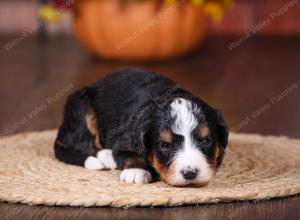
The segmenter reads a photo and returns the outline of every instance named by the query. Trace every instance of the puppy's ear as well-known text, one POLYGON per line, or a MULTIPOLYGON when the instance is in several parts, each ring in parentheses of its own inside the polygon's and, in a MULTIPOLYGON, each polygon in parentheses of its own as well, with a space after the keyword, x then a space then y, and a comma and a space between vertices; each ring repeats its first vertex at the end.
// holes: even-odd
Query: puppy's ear
POLYGON ((137 142, 138 148, 138 153, 145 156, 147 153, 146 147, 145 144, 145 133, 144 131, 140 131, 138 134, 138 138, 137 142))
POLYGON ((229 134, 227 126, 220 112, 218 110, 217 112, 217 138, 220 145, 225 149, 228 143, 228 138, 229 134))
POLYGON ((148 105, 140 110, 139 113, 140 113, 140 117, 137 118, 132 126, 132 130, 135 138, 133 139, 134 141, 133 146, 135 146, 135 150, 139 155, 147 157, 147 146, 146 141, 149 128, 151 121, 151 115, 153 110, 153 106, 149 104, 150 105, 148 105))

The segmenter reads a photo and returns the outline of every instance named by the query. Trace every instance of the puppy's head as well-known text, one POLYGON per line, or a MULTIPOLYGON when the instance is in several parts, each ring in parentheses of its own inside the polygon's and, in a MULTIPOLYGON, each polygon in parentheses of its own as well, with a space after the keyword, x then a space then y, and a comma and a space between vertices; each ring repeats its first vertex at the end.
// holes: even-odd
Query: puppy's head
POLYGON ((175 98, 171 102, 157 110, 148 137, 149 150, 148 159, 156 171, 162 179, 171 185, 178 186, 192 185, 203 186, 207 184, 215 174, 217 169, 221 164, 228 137, 228 132, 225 124, 220 114, 203 102, 197 99, 175 98))

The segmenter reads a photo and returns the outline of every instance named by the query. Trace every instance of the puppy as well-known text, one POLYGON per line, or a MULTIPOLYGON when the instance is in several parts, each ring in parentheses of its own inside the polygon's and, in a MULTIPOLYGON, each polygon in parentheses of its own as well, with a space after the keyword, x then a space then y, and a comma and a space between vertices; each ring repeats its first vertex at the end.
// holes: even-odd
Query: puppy
POLYGON ((54 147, 56 158, 68 164, 79 165, 91 170, 116 169, 121 169, 120 180, 129 183, 143 184, 151 182, 153 178, 159 177, 172 186, 183 186, 190 185, 203 186, 207 184, 215 174, 217 169, 221 164, 228 139, 228 130, 220 113, 198 98, 194 96, 189 92, 179 87, 175 82, 154 73, 139 69, 127 69, 119 72, 114 73, 92 85, 79 90, 69 96, 64 111, 64 118, 58 132, 54 147))

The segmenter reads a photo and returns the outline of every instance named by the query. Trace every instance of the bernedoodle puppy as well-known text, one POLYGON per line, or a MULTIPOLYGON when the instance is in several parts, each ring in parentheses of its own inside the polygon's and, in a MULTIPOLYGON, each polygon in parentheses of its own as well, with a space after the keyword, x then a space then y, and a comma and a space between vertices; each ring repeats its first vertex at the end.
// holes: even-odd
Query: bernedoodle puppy
POLYGON ((211 180, 222 161, 228 140, 228 131, 221 114, 203 101, 189 92, 181 88, 173 81, 157 74, 139 69, 127 69, 111 74, 105 78, 75 92, 69 96, 64 111, 64 118, 58 132, 54 147, 56 158, 68 164, 79 165, 92 170, 121 169, 120 180, 129 183, 143 184, 150 183, 153 178, 159 178, 174 186, 184 186, 189 185, 204 186, 211 180))

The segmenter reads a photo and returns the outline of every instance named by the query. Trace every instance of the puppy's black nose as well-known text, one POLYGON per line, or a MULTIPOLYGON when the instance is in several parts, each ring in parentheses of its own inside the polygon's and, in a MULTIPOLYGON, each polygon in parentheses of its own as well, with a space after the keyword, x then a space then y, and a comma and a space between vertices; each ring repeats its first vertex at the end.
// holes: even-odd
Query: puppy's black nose
POLYGON ((191 180, 196 178, 199 172, 199 171, 198 169, 194 169, 188 168, 181 171, 182 176, 183 174, 184 179, 191 180))

